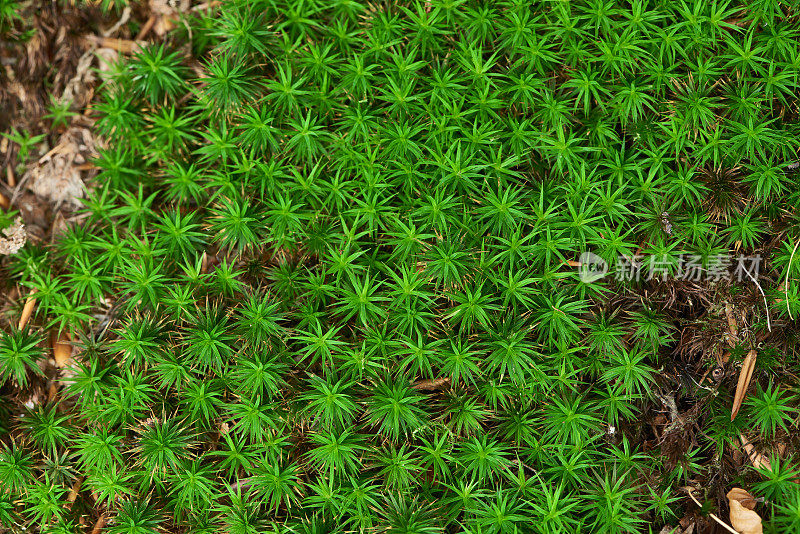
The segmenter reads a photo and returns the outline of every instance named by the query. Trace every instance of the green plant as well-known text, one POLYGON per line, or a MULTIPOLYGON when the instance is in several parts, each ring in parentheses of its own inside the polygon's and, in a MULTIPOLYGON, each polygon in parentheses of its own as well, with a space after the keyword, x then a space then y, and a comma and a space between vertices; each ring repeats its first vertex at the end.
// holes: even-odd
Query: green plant
MULTIPOLYGON (((0 523, 11 528, 63 531, 104 517, 111 532, 476 532, 639 532, 696 512, 677 486, 705 487, 709 513, 734 484, 766 499, 757 508, 767 528, 790 530, 798 525, 795 448, 798 287, 797 218, 798 19, 790 4, 771 1, 681 2, 413 0, 383 3, 223 0, 184 12, 173 33, 109 64, 91 108, 99 147, 81 210, 55 238, 36 239, 1 262, 0 342, 0 478, 0 523), (730 420, 741 358, 753 348, 758 366, 741 412, 730 420), (51 364, 45 336, 68 336, 75 350, 65 368, 51 364), (724 262, 739 255, 761 257, 760 272, 739 280, 724 262), (742 470, 742 436, 771 464, 742 470), (37 300, 26 329, 13 329, 28 293, 37 300)), ((14 129, 7 145, 26 161, 42 139, 14 129)), ((48 117, 56 128, 66 126, 72 112, 65 102, 51 101, 48 117)), ((0 224, 9 227, 18 213, 6 212, 0 224)))
POLYGON ((25 387, 28 381, 28 372, 43 376, 43 372, 37 363, 45 354, 39 346, 42 339, 25 327, 23 330, 14 329, 9 333, 0 332, 0 380, 13 380, 21 387, 25 387))

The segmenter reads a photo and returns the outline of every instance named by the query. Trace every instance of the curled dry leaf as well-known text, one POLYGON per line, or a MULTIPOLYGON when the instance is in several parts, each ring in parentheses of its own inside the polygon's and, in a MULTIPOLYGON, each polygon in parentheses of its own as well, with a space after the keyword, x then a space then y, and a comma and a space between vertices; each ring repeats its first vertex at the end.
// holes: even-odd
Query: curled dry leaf
POLYGON ((739 436, 741 444, 751 463, 755 468, 764 469, 771 469, 770 461, 762 454, 755 447, 742 433, 739 436))
POLYGON ((727 495, 729 500, 731 525, 741 534, 763 534, 763 529, 761 517, 754 511, 756 500, 750 493, 743 489, 739 488, 733 488, 727 495))
POLYGON ((11 226, 2 230, 3 236, 0 236, 0 255, 9 255, 17 253, 25 244, 27 240, 27 234, 21 218, 17 217, 11 226))
POLYGON ((757 502, 754 496, 746 490, 742 489, 743 488, 734 487, 725 495, 730 500, 736 500, 743 506, 749 510, 754 510, 757 502))
POLYGON ((734 420, 740 409, 753 375, 754 367, 757 357, 757 352, 754 350, 750 350, 744 360, 740 372, 734 397, 731 416, 731 421, 734 420))
POLYGON ((18 325, 18 329, 21 330, 26 326, 32 315, 35 308, 36 302, 36 297, 34 296, 34 292, 32 292, 25 302, 18 325))
POLYGON ((72 348, 70 335, 66 332, 62 332, 58 338, 55 333, 51 336, 54 360, 58 368, 63 368, 67 366, 71 360, 72 348))

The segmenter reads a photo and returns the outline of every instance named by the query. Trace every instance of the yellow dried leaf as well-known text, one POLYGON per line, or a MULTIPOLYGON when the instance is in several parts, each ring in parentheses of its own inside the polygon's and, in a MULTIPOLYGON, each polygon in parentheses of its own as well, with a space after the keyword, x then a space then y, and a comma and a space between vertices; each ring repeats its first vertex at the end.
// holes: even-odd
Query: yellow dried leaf
POLYGON ((730 523, 739 534, 763 534, 763 528, 761 518, 755 511, 746 508, 737 500, 729 499, 730 511, 730 523))
POLYGON ((728 492, 726 496, 729 500, 736 500, 746 508, 750 510, 755 510, 756 500, 748 491, 741 488, 735 487, 728 492))

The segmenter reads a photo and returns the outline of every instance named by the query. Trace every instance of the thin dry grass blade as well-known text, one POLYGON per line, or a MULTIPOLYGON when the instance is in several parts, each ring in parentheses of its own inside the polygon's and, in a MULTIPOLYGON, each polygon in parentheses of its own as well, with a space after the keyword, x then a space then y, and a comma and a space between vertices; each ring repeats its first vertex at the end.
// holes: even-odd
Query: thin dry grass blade
POLYGON ((754 367, 757 357, 757 353, 755 350, 751 350, 744 359, 740 372, 736 390, 733 402, 731 417, 731 421, 734 420, 740 409, 753 375, 754 367))

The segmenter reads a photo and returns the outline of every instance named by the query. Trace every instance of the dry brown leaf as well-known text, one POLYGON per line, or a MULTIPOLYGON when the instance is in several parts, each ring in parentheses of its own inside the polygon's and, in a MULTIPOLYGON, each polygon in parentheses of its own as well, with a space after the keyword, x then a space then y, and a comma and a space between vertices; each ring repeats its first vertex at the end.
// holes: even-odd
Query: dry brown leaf
POLYGON ((750 350, 744 360, 740 372, 736 390, 733 402, 731 417, 731 421, 734 420, 740 409, 753 375, 754 367, 757 357, 757 352, 754 350, 750 350))
POLYGON ((750 510, 754 510, 757 502, 755 498, 746 490, 742 488, 734 487, 725 496, 730 500, 736 500, 746 508, 750 510))
POLYGON ((18 329, 21 330, 26 326, 32 315, 35 308, 36 302, 36 298, 34 295, 34 291, 27 299, 22 311, 19 323, 18 324, 18 329))
POLYGON ((448 386, 450 383, 450 378, 446 377, 441 378, 431 379, 418 381, 412 385, 412 388, 418 390, 435 390, 444 387, 448 386))
POLYGON ((62 332, 57 338, 54 332, 51 338, 54 358, 57 368, 63 368, 67 366, 71 360, 72 348, 71 342, 72 340, 67 332, 62 332))
POLYGON ((10 206, 10 202, 7 197, 5 197, 1 192, 0 195, 0 208, 4 209, 8 209, 10 206))
POLYGON ((23 223, 21 217, 17 217, 11 226, 2 230, 2 234, 6 237, 0 237, 0 255, 9 255, 17 253, 25 244, 27 240, 27 234, 23 223))
POLYGON ((741 502, 735 499, 729 499, 730 511, 730 523, 739 534, 763 534, 763 528, 761 518, 758 513, 745 507, 741 502))

